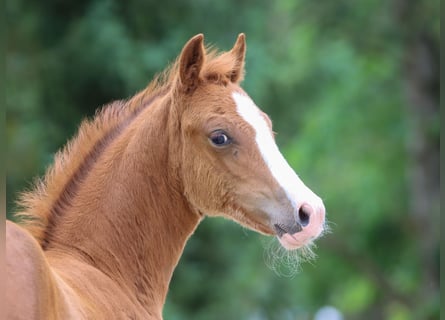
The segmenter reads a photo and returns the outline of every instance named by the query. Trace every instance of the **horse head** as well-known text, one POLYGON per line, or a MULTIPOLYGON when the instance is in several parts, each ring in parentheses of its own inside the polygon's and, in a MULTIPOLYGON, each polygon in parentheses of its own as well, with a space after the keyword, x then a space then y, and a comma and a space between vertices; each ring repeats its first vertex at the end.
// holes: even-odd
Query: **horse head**
POLYGON ((189 40, 183 49, 178 61, 178 73, 175 85, 175 108, 181 124, 175 138, 180 140, 180 162, 180 173, 185 195, 193 208, 201 214, 209 216, 224 216, 260 233, 277 236, 283 247, 290 250, 302 247, 310 243, 322 233, 325 220, 325 210, 322 200, 303 183, 281 154, 275 141, 270 118, 260 110, 240 85, 243 78, 246 47, 244 34, 240 34, 234 46, 230 51, 217 55, 207 51, 203 44, 203 35, 198 35, 189 40))

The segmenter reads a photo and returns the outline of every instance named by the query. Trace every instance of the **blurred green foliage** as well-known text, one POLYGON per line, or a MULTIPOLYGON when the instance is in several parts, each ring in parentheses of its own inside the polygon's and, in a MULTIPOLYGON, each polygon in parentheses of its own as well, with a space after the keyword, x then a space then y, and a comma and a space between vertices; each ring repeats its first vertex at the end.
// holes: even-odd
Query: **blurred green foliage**
MULTIPOLYGON (((206 219, 189 242, 172 281, 165 311, 165 319, 312 319, 319 308, 330 304, 342 312, 346 319, 363 319, 414 320, 439 318, 438 265, 438 202, 428 214, 433 239, 428 239, 413 213, 413 180, 410 172, 421 165, 410 145, 415 131, 434 145, 439 135, 439 125, 434 115, 418 129, 420 103, 410 97, 409 56, 419 39, 427 39, 434 49, 439 43, 439 1, 312 1, 308 0, 244 1, 138 1, 88 0, 70 1, 50 0, 39 2, 24 0, 6 1, 7 34, 7 194, 8 219, 12 217, 17 192, 29 186, 34 176, 41 175, 55 153, 75 131, 82 118, 93 115, 96 108, 110 101, 130 96, 145 86, 156 72, 162 71, 179 53, 182 46, 193 34, 202 33, 219 48, 229 49, 239 32, 246 32, 248 47, 244 87, 251 96, 273 119, 278 142, 288 160, 307 184, 324 199, 332 232, 317 242, 317 260, 303 264, 301 272, 291 278, 278 275, 267 267, 264 257, 266 242, 272 241, 229 222, 218 219, 206 219)), ((427 92, 438 110, 438 87, 427 92)))

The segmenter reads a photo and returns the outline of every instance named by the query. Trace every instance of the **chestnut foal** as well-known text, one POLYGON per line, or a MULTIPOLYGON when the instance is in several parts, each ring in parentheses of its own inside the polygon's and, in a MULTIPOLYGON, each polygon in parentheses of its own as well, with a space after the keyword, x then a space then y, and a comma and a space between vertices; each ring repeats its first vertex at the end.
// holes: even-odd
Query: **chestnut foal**
POLYGON ((161 319, 169 283, 187 240, 204 216, 224 216, 260 233, 277 236, 282 246, 289 250, 297 249, 310 243, 322 233, 326 211, 320 198, 304 185, 280 153, 274 140, 270 120, 239 86, 244 74, 245 38, 241 33, 231 51, 218 54, 205 49, 202 34, 189 39, 174 65, 150 84, 147 88, 128 100, 115 102, 103 109, 92 120, 83 122, 76 137, 56 156, 54 164, 32 191, 23 195, 21 203, 24 209, 18 214, 27 221, 20 227, 12 222, 6 222, 7 238, 6 248, 7 274, 6 293, 7 319, 161 319))

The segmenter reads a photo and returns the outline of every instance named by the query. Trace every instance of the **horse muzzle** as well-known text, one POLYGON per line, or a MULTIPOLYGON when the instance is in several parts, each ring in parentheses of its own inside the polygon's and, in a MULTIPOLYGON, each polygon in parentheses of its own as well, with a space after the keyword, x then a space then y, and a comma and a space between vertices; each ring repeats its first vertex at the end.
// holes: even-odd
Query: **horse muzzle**
POLYGON ((276 223, 273 226, 281 245, 288 250, 292 250, 300 248, 310 243, 321 235, 324 229, 325 217, 325 209, 322 203, 314 207, 308 204, 303 204, 295 215, 295 221, 290 224, 276 223))

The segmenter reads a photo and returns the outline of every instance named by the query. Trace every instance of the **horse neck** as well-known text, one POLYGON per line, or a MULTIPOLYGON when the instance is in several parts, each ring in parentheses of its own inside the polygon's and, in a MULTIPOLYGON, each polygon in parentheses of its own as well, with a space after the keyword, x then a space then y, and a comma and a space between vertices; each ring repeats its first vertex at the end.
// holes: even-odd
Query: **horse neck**
POLYGON ((90 263, 116 281, 124 288, 128 288, 138 301, 146 307, 162 308, 173 271, 176 266, 188 237, 192 234, 200 219, 184 198, 178 173, 180 146, 176 139, 170 139, 179 123, 175 114, 171 105, 166 102, 160 102, 149 107, 132 121, 107 148, 94 165, 83 183, 71 205, 64 214, 63 230, 57 230, 53 249, 57 249, 57 245, 72 249, 73 254, 80 254, 90 263))

